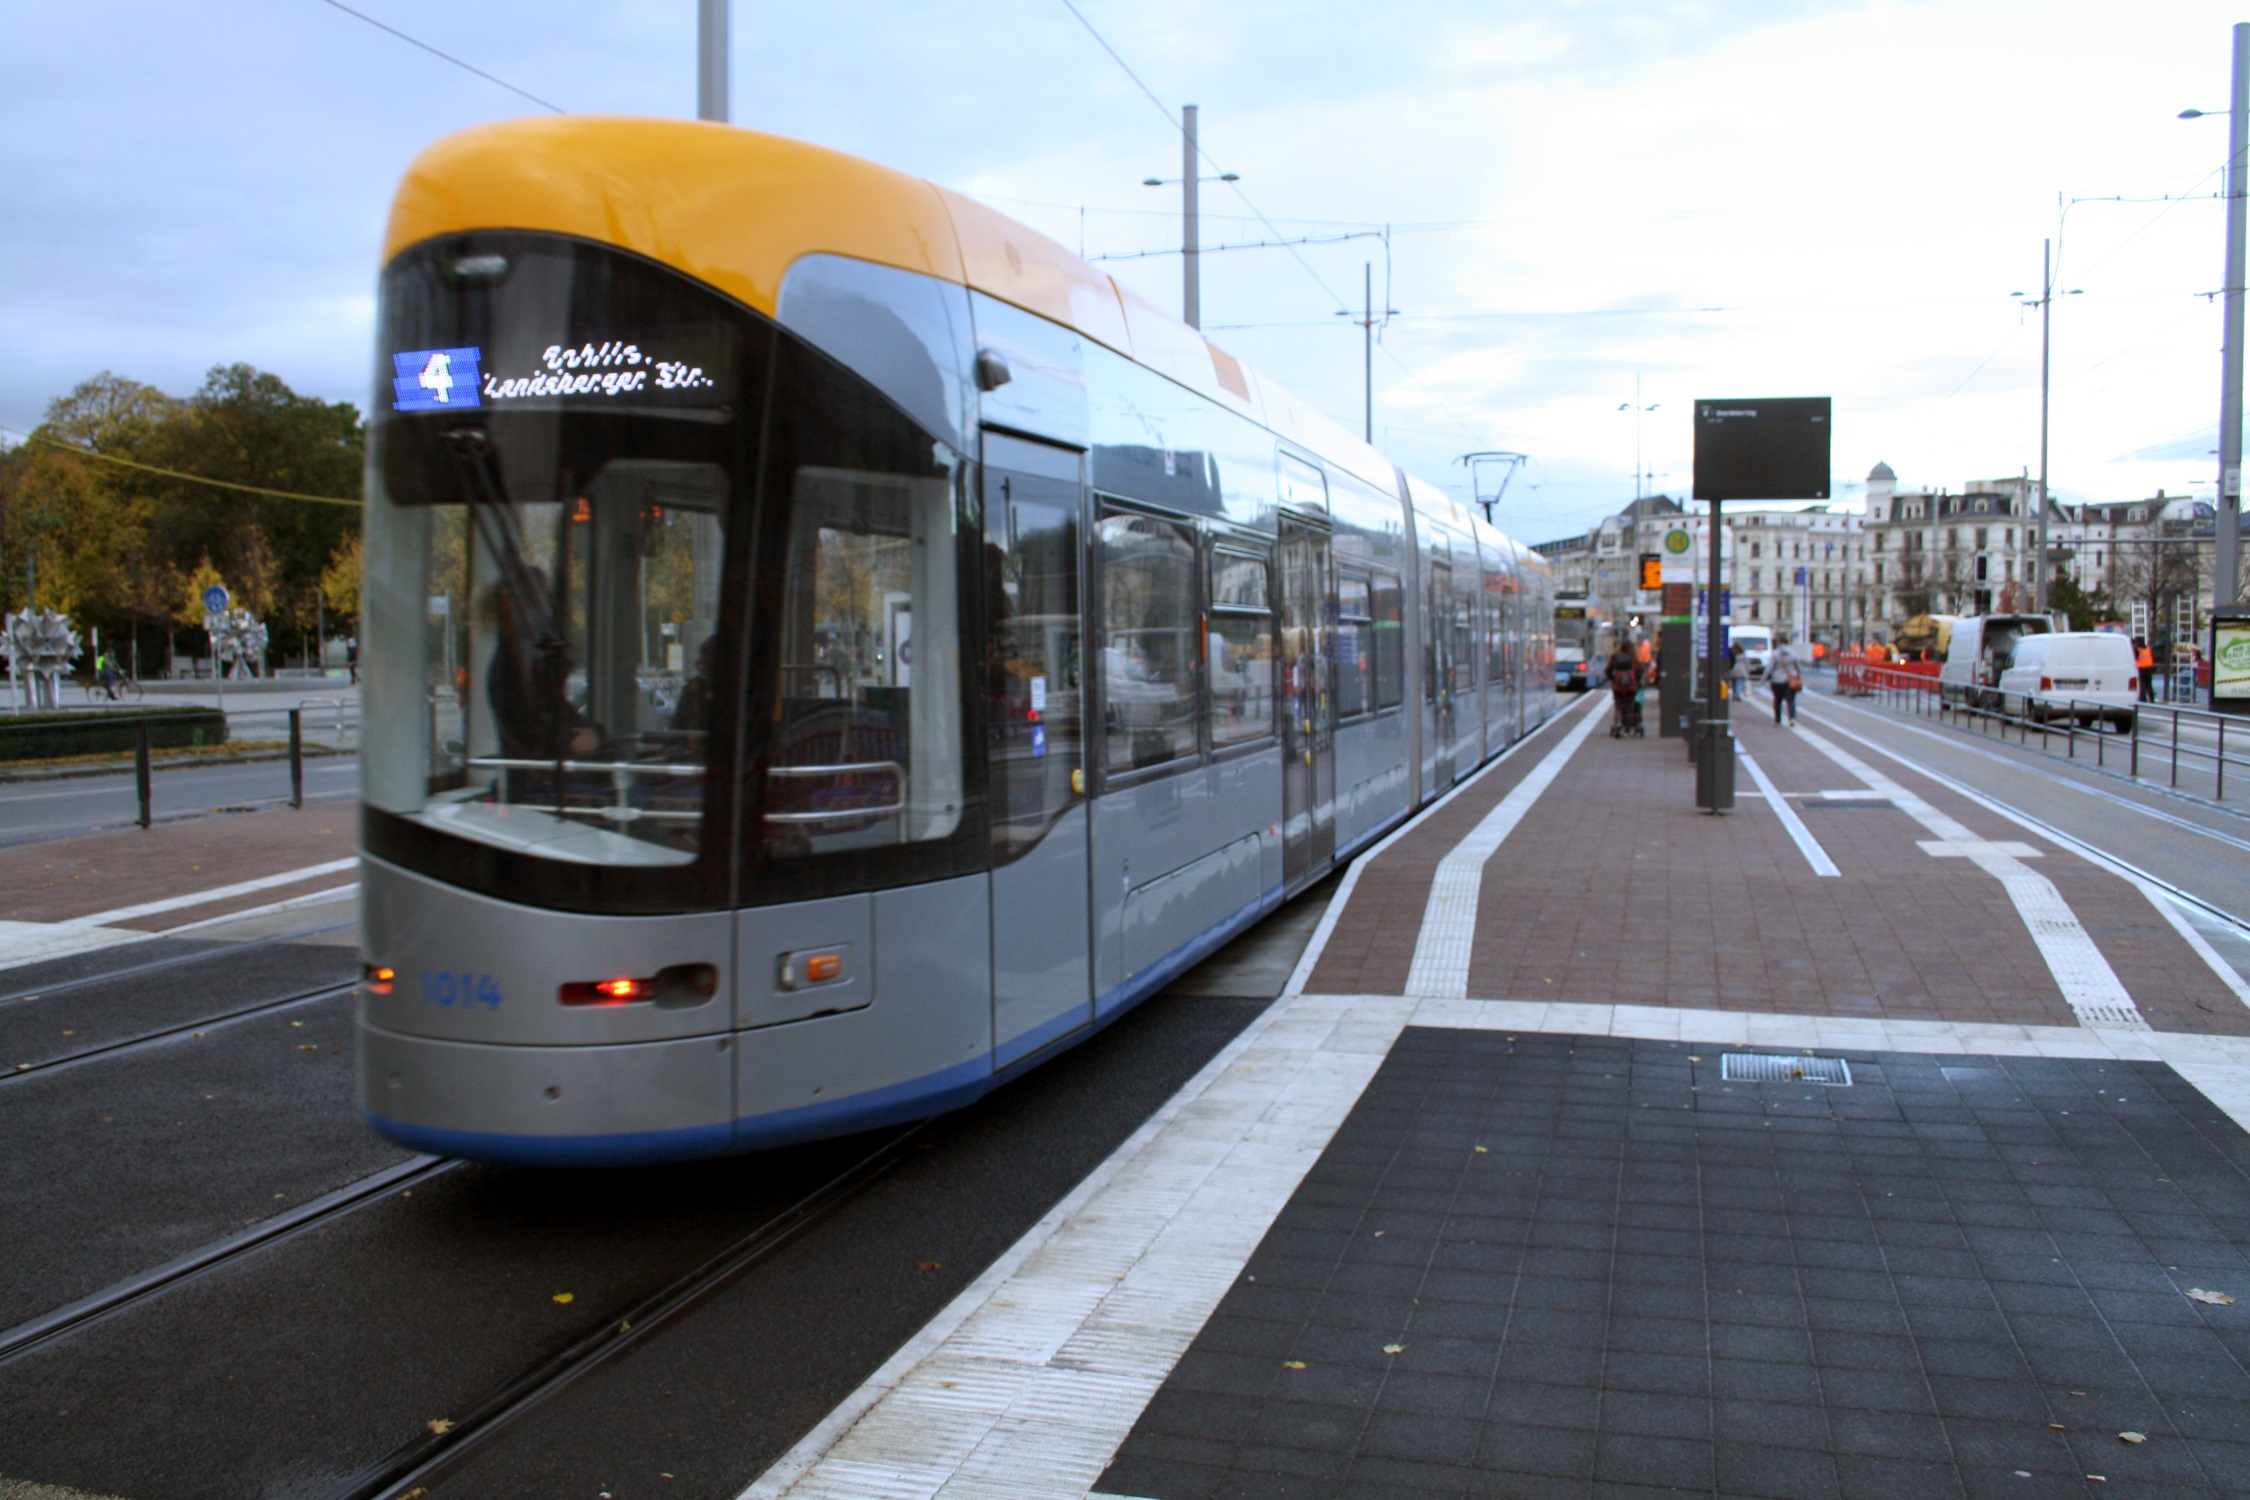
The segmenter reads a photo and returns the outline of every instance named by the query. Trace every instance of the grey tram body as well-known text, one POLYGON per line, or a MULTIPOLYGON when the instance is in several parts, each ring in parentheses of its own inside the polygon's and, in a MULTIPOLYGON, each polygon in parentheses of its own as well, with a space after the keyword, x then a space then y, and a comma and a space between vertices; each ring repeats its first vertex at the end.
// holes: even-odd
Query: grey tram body
POLYGON ((957 285, 829 255, 800 259, 784 281, 776 319, 973 460, 985 496, 1035 494, 1076 508, 1084 664, 1082 791, 1025 853, 973 873, 814 899, 670 914, 595 916, 477 894, 369 854, 361 894, 367 959, 401 972, 396 994, 365 994, 359 1021, 362 1105, 375 1129, 413 1148, 489 1160, 586 1165, 722 1154, 855 1130, 955 1107, 1091 1032, 1362 849, 1557 711, 1551 667, 1552 583, 1544 562, 1435 489, 1350 450, 1342 460, 1306 449, 1064 327, 957 285), (1306 626, 1322 641, 1315 703, 1270 691, 1275 731, 1235 746, 1214 744, 1207 682, 1193 749, 1161 764, 1123 771, 1108 762, 1097 726, 1131 716, 1130 694, 1098 650, 1096 527, 1118 514, 1164 524, 1209 556, 1267 558, 1273 633, 1306 626), (682 964, 711 965, 717 990, 693 1002, 573 1009, 550 1001, 561 984, 682 964), (509 1005, 432 1007, 405 980, 431 964, 488 974, 509 1005), (818 950, 842 955, 842 973, 818 985, 785 983, 790 954, 818 950), (1346 692, 1339 658, 1359 663, 1346 692))

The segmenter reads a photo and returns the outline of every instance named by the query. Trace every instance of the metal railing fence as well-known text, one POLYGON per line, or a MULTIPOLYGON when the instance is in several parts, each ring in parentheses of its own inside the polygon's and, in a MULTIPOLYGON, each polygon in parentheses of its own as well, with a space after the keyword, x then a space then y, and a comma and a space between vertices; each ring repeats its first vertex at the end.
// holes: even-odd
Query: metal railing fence
POLYGON ((2013 730, 2019 743, 2028 746, 2036 734, 2041 750, 2051 750, 2053 739, 2061 739, 2068 759, 2080 759, 2082 737, 2091 744, 2090 758, 2105 770, 2109 754, 2118 754, 2128 775, 2147 780, 2144 768, 2158 766, 2167 785, 2179 790, 2184 772, 2192 784, 2206 781, 2212 800, 2225 800, 2230 783, 2239 788, 2250 765, 2250 725, 2226 715, 2170 703, 2140 702, 2125 708, 2108 700, 2050 698, 2027 704, 2027 713, 2010 712, 1997 689, 1975 689, 1979 702, 1948 698, 1935 677, 1869 665, 1858 667, 1848 691, 1897 711, 2003 739, 2013 730), (2111 730, 2102 726, 2129 714, 2130 723, 2111 730))

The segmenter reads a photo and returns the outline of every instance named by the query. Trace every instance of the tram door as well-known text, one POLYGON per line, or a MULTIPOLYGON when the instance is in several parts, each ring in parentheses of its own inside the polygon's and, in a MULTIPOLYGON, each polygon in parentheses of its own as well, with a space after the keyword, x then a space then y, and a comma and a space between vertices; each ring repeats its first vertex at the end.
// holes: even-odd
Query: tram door
POLYGON ((1429 642, 1425 658, 1425 691, 1433 707, 1433 794, 1450 788, 1455 776, 1454 746, 1456 718, 1454 690, 1455 610, 1451 565, 1445 561, 1431 563, 1424 616, 1424 637, 1429 642))
POLYGON ((992 841, 993 1044, 995 1066, 1003 1066, 1091 1020, 1089 829, 1085 792, 1080 594, 1082 454, 987 432, 983 440, 985 672, 992 841))
POLYGON ((1281 520, 1277 555, 1281 617, 1284 885, 1291 889, 1309 872, 1324 869, 1334 858, 1334 697, 1331 604, 1330 536, 1328 530, 1285 515, 1281 520))

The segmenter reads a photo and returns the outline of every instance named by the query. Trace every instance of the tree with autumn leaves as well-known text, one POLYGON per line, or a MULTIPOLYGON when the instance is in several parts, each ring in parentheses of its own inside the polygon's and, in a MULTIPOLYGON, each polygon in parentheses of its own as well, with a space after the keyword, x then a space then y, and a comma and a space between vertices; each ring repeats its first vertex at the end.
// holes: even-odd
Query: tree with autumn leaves
POLYGON ((35 577, 39 604, 67 612, 82 631, 99 626, 105 644, 138 640, 151 671, 175 629, 202 627, 202 588, 223 580, 236 603, 266 621, 278 656, 292 655, 311 637, 324 604, 331 635, 351 631, 356 610, 364 428, 356 407, 297 395, 277 376, 240 364, 212 368, 200 389, 184 399, 105 371, 54 401, 32 438, 0 455, 0 608, 22 609, 35 577), (292 499, 219 487, 207 480, 330 500, 292 499))

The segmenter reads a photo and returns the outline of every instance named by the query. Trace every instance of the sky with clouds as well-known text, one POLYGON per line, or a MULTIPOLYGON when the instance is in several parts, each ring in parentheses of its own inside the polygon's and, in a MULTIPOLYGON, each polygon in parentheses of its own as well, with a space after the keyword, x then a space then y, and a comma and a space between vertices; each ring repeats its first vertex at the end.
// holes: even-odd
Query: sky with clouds
MULTIPOLYGON (((1414 0, 1077 0, 1083 14, 1165 105, 1199 104, 1205 150, 1248 196, 1206 185, 1204 243, 1299 237, 1331 242, 1205 255, 1203 321, 1215 340, 1355 428, 1362 404, 1359 300, 1365 263, 1391 309, 1374 361, 1376 440, 1407 468, 1466 494, 1462 452, 1505 447, 1533 455, 1503 502, 1502 525, 1534 541, 1580 528, 1632 498, 1637 448, 1653 489, 1685 488, 1696 396, 1832 394, 1839 495, 1883 459, 1909 484, 1958 486, 2038 466, 2040 326, 2011 294, 2037 291, 2043 238, 2061 246, 2054 325, 2051 475, 2063 499, 2212 490, 2223 247, 2224 119, 2178 121, 2181 108, 2226 109, 2231 12, 2210 0, 1747 0, 1743 3, 1414 0)), ((211 365, 246 360, 320 396, 365 404, 376 250, 390 192, 411 156, 442 133, 537 107, 319 0, 238 0, 203 6, 76 0, 15 10, 0 59, 0 424, 21 432, 74 383, 104 368, 186 394, 211 365)), ((734 120, 853 152, 970 192, 1095 257, 1110 271, 1168 309, 1180 306, 1177 189, 1139 185, 1180 171, 1177 132, 1061 0, 828 0, 816 7, 735 0, 734 120)), ((695 0, 353 0, 355 8, 571 112, 694 113, 695 0)))

